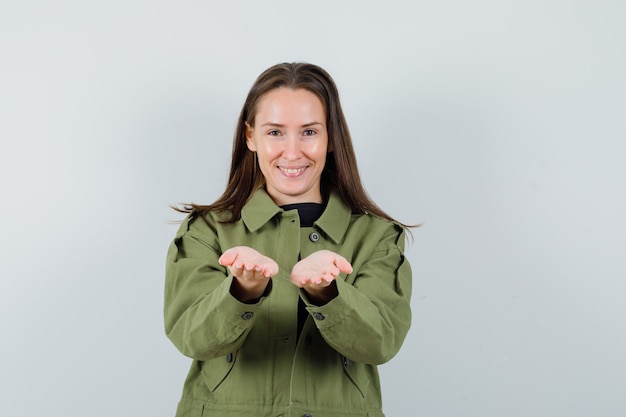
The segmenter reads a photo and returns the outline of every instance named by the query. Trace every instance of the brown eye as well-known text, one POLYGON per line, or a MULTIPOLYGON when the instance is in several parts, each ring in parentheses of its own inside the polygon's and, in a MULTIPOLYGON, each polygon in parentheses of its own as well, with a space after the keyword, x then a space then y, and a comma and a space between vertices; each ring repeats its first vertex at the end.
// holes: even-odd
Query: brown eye
POLYGON ((312 129, 308 129, 304 131, 304 136, 311 136, 316 134, 315 130, 312 129))

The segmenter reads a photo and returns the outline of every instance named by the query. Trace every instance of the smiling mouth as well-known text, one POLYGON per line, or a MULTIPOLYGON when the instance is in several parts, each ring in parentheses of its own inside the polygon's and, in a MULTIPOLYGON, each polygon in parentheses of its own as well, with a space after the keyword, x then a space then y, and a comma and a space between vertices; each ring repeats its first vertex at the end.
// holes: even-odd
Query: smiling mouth
POLYGON ((304 172, 305 171, 307 167, 295 168, 290 168, 278 167, 280 171, 284 174, 288 176, 297 176, 304 172))

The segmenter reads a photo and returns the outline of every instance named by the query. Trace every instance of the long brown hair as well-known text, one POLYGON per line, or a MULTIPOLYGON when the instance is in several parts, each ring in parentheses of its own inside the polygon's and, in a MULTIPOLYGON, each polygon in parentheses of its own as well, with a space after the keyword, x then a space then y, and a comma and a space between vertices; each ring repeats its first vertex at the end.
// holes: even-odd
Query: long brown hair
POLYGON ((362 184, 357 167, 357 163, 348 127, 341 106, 337 88, 331 76, 323 69, 315 65, 307 63, 283 63, 271 67, 262 73, 254 83, 246 99, 239 117, 233 142, 232 159, 227 187, 222 196, 210 205, 187 204, 176 210, 187 213, 195 211, 202 215, 210 211, 231 211, 232 215, 227 222, 237 222, 240 218, 242 209, 255 190, 263 186, 265 181, 256 161, 256 154, 248 149, 246 143, 246 123, 253 128, 259 101, 269 91, 282 87, 307 90, 315 94, 321 101, 325 110, 330 152, 327 154, 325 166, 321 177, 321 194, 327 196, 331 189, 335 188, 344 201, 356 215, 369 213, 397 223, 405 227, 413 227, 396 221, 375 204, 368 196, 362 184))

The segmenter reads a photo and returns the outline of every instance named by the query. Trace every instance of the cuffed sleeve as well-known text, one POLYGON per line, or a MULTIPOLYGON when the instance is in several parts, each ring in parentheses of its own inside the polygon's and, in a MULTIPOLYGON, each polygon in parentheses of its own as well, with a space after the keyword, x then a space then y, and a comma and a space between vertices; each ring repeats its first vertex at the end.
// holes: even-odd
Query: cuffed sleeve
MULTIPOLYGON (((230 290, 233 278, 225 267, 219 265, 218 261, 221 251, 216 238, 206 231, 211 229, 203 228, 203 234, 195 233, 191 222, 188 218, 181 226, 168 251, 166 266, 166 276, 164 312, 166 334, 176 347, 185 355, 198 360, 206 360, 235 351, 244 343, 246 336, 255 323, 256 316, 265 298, 264 296, 255 304, 244 304, 231 295, 230 290)), ((267 295, 272 288, 268 287, 267 295)))
POLYGON ((388 361, 398 352, 411 324, 410 300, 412 279, 410 266, 403 254, 405 234, 401 227, 390 224, 390 229, 368 257, 358 265, 353 265, 354 271, 344 279, 337 278, 338 296, 323 306, 315 306, 302 289, 301 295, 309 312, 322 336, 330 346, 342 355, 354 361, 370 364, 380 364, 388 361))

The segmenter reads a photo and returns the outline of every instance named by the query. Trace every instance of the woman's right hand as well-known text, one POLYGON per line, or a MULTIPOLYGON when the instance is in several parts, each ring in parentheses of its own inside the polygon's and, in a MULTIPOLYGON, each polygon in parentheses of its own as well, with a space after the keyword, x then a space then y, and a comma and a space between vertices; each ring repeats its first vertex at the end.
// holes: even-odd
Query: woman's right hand
POLYGON ((256 301, 263 295, 271 277, 277 274, 279 269, 278 264, 272 259, 261 254, 252 248, 244 246, 239 246, 228 249, 224 252, 219 259, 219 263, 224 266, 228 267, 234 278, 231 288, 231 294, 240 301, 248 303, 256 301))

